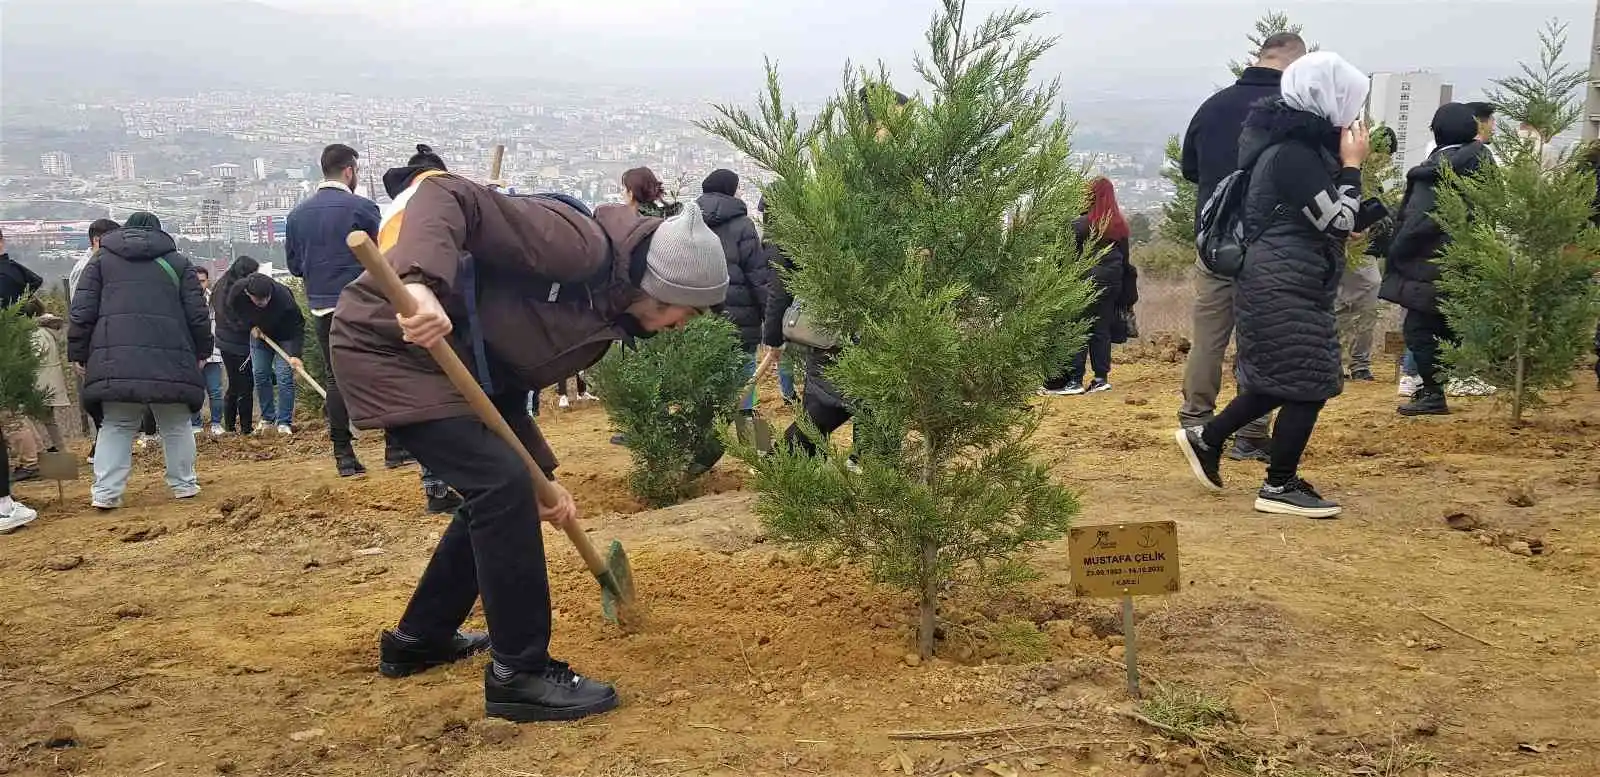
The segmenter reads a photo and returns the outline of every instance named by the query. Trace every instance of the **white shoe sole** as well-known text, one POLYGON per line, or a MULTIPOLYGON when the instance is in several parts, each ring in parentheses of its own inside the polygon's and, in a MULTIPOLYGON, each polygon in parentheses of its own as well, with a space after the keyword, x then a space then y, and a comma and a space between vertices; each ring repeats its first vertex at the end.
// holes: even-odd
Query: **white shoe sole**
POLYGON ((31 510, 21 516, 16 515, 0 517, 0 535, 9 534, 27 525, 37 518, 37 513, 31 510))
POLYGON ((1175 433, 1175 438, 1189 465, 1193 476, 1208 490, 1221 493, 1224 489, 1212 482, 1206 474, 1203 466, 1196 452, 1193 448, 1187 436, 1187 429, 1179 428, 1175 433))
POLYGON ((1329 519, 1339 517, 1342 513, 1342 507, 1336 506, 1325 508, 1304 508, 1273 500, 1258 497, 1254 504, 1254 509, 1262 513, 1293 516, 1314 519, 1329 519))

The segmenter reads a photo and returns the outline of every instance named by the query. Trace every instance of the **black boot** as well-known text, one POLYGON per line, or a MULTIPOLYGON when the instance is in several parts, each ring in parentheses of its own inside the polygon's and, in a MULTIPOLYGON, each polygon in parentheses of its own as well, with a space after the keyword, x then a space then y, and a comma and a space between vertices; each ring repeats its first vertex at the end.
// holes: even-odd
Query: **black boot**
POLYGON ((576 720, 614 709, 619 703, 619 698, 613 686, 586 678, 571 670, 566 663, 552 660, 544 670, 539 672, 518 672, 503 681, 495 676, 493 662, 485 668, 485 710, 487 716, 522 722, 576 720))
POLYGON ((399 678, 465 659, 490 647, 490 639, 486 633, 459 631, 446 642, 441 643, 403 642, 386 629, 380 640, 380 657, 379 672, 388 678, 399 678))
POLYGON ((385 444, 385 468, 390 469, 396 469, 404 467, 416 461, 414 456, 402 447, 392 444, 385 444))
POLYGON ((366 474, 366 468, 359 460, 353 448, 346 446, 335 446, 335 459, 338 473, 341 478, 361 476, 366 474))
POLYGON ((1450 415, 1445 393, 1442 389, 1424 387, 1413 394, 1410 402, 1399 407, 1397 412, 1401 415, 1409 417, 1429 415, 1450 415))

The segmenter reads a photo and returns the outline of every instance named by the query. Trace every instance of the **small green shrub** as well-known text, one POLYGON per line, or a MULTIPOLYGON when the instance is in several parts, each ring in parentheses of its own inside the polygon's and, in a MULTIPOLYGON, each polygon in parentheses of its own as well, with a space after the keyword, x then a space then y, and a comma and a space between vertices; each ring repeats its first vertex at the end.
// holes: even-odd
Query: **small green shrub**
MULTIPOLYGON (((325 383, 327 368, 316 339, 315 320, 310 309, 303 282, 298 279, 290 279, 286 284, 292 291, 306 323, 302 352, 300 356, 305 372, 321 384, 325 383)), ((296 375, 296 407, 315 417, 321 417, 324 411, 325 401, 305 380, 296 375)))
POLYGON ((37 388, 36 380, 41 360, 35 348, 32 336, 37 326, 33 319, 20 313, 17 306, 0 310, 0 413, 8 413, 36 418, 47 418, 46 395, 37 388))
POLYGON ((1198 256, 1192 240, 1184 244, 1163 238, 1147 244, 1134 246, 1132 250, 1132 261, 1139 271, 1141 279, 1154 279, 1169 280, 1186 278, 1190 270, 1195 266, 1198 256))
POLYGON ((615 348, 597 365, 586 373, 617 431, 624 435, 634 463, 629 482, 635 495, 654 507, 673 504, 686 496, 694 476, 719 457, 722 449, 720 430, 731 421, 744 382, 747 358, 741 348, 733 324, 719 316, 700 316, 679 330, 663 332, 630 348, 615 348))

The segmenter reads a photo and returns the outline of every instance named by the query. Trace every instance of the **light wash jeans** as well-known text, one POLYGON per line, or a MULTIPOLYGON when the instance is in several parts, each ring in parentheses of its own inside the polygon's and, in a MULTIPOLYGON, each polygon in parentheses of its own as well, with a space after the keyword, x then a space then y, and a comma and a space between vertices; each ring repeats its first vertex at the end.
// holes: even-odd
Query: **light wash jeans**
POLYGON ((780 358, 778 369, 778 381, 782 398, 788 400, 794 400, 798 398, 794 376, 789 362, 780 358))
POLYGON ((292 366, 259 339, 251 339, 251 358, 254 382, 261 418, 265 423, 273 425, 292 425, 295 397, 294 375, 292 366), (274 381, 277 389, 274 394, 274 381))
MULTIPOLYGON (((210 420, 210 425, 218 425, 222 424, 223 398, 223 364, 219 362, 208 362, 203 365, 202 376, 207 386, 210 420)), ((191 423, 194 428, 202 428, 205 424, 202 414, 198 412, 192 415, 191 423)))
POLYGON ((196 447, 190 423, 190 411, 186 405, 178 404, 149 405, 126 403, 104 403, 104 420, 96 441, 94 464, 95 479, 91 492, 95 505, 119 507, 132 467, 132 453, 135 438, 138 434, 146 407, 152 411, 160 432, 166 468, 165 481, 179 499, 195 496, 200 490, 195 469, 196 447))

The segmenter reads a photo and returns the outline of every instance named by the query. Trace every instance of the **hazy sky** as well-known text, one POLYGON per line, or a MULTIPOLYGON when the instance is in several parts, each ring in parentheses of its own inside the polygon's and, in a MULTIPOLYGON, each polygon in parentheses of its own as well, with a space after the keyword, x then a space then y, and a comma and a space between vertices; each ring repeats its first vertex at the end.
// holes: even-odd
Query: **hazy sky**
MULTIPOLYGON (((558 52, 576 69, 592 76, 630 80, 692 74, 708 95, 747 95, 760 86, 760 57, 770 54, 799 84, 826 89, 847 58, 861 63, 885 59, 893 71, 911 81, 910 54, 917 49, 935 3, 912 0, 345 0, 263 0, 280 8, 326 14, 332 9, 372 22, 470 39, 480 37, 506 48, 558 52)), ((1046 64, 1047 74, 1061 73, 1068 94, 1083 97, 1108 89, 1129 97, 1129 89, 1147 89, 1152 96, 1178 96, 1228 79, 1222 64, 1244 54, 1244 33, 1267 8, 1287 11, 1314 43, 1342 54, 1366 70, 1435 69, 1475 90, 1486 76, 1510 72, 1516 60, 1535 56, 1537 28, 1552 15, 1572 23, 1569 56, 1581 62, 1590 48, 1594 4, 1586 0, 1409 0, 1403 3, 1366 0, 1278 0, 1269 3, 1222 0, 1024 0, 1019 4, 1049 12, 1036 31, 1063 37, 1046 64)), ((1014 2, 971 0, 969 10, 974 17, 1014 2)))

